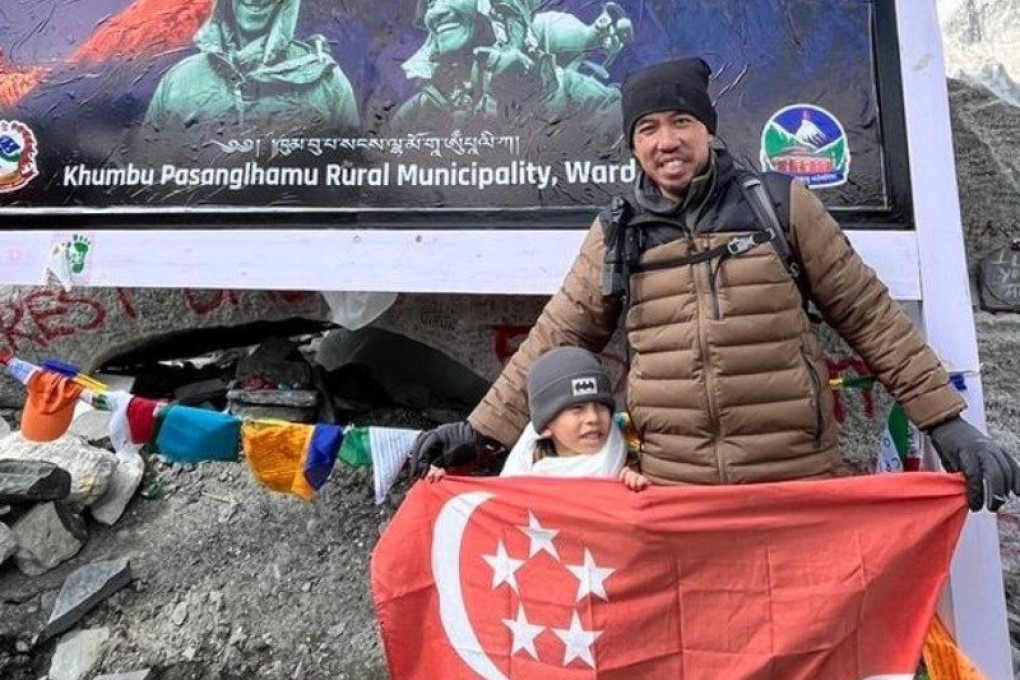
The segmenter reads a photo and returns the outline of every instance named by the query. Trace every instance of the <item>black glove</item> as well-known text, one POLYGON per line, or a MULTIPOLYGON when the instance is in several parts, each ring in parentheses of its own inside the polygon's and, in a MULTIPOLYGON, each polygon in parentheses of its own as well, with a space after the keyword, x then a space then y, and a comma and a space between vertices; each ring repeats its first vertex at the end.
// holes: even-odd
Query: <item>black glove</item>
POLYGON ((974 512, 985 506, 994 513, 1007 500, 1010 493, 1020 494, 1020 467, 1014 458, 999 445, 960 417, 956 417, 946 422, 932 427, 928 433, 945 469, 950 472, 962 472, 965 478, 969 508, 974 512))
POLYGON ((432 464, 441 468, 456 467, 476 461, 480 454, 496 452, 503 448, 501 444, 477 432, 467 421, 440 425, 434 429, 420 433, 412 446, 411 452, 412 474, 419 477, 424 475, 432 464))

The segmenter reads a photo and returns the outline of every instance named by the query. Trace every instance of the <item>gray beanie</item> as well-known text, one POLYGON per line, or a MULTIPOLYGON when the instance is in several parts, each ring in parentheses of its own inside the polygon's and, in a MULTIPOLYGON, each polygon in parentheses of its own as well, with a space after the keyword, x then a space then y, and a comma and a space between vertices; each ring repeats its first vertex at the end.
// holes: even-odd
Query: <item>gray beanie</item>
POLYGON ((607 405, 612 411, 615 406, 609 374, 596 355, 584 349, 576 347, 557 347, 542 355, 532 366, 527 379, 528 400, 533 428, 540 433, 566 406, 593 401, 607 405))

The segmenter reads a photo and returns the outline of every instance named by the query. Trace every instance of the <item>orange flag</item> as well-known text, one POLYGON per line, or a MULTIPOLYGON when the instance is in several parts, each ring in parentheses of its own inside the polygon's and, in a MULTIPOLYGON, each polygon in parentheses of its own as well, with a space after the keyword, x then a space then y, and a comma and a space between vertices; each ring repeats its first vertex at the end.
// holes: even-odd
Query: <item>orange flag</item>
POLYGON ((656 487, 634 494, 615 481, 524 478, 448 478, 439 484, 418 483, 411 491, 372 553, 372 589, 392 680, 536 678, 542 680, 676 678, 687 680, 911 680, 920 659, 922 646, 966 513, 962 478, 958 475, 918 473, 819 481, 720 487, 656 487))
POLYGON ((956 644, 944 623, 937 615, 933 621, 924 645, 923 656, 927 670, 931 680, 987 680, 986 676, 969 660, 956 644))

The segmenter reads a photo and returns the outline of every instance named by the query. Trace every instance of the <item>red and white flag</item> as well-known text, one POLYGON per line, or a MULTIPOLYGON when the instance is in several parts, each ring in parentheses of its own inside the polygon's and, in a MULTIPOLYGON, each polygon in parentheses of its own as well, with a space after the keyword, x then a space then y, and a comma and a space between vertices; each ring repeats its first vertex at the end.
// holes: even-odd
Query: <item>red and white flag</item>
POLYGON ((392 680, 428 680, 532 678, 547 680, 678 678, 685 680, 911 680, 920 658, 923 642, 967 512, 960 475, 918 473, 818 481, 719 487, 654 487, 635 494, 616 481, 525 478, 448 478, 439 484, 417 483, 372 553, 372 588, 392 680))

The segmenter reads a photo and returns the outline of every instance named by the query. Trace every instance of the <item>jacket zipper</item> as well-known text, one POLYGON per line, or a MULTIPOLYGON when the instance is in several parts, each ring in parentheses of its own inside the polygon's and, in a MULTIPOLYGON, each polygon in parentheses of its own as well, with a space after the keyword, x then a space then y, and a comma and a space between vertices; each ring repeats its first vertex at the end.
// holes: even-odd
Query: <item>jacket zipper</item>
POLYGON ((722 316, 715 276, 713 269, 713 261, 711 259, 705 263, 709 288, 711 295, 713 314, 713 320, 721 320, 722 316))
POLYGON ((704 369, 706 398, 708 413, 712 430, 711 442, 718 472, 720 483, 728 483, 728 479, 721 455, 719 444, 720 426, 719 417, 714 395, 714 377, 709 357, 709 345, 707 335, 708 331, 705 322, 704 316, 706 311, 701 301, 701 287, 696 272, 692 271, 693 278, 697 300, 698 317, 698 337, 704 369))
POLYGON ((812 397, 815 413, 815 419, 814 438, 817 443, 820 440, 822 427, 821 398, 821 381, 810 360, 803 348, 801 350, 801 357, 809 376, 811 384, 812 397))

